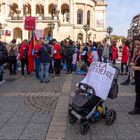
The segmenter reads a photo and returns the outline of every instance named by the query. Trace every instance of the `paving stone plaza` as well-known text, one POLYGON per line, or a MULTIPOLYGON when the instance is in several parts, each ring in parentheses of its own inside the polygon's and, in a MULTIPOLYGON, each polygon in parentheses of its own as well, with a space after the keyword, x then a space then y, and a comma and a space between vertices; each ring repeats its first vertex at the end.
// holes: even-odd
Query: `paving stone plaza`
MULTIPOLYGON (((119 97, 114 100, 108 99, 105 105, 116 110, 117 112, 117 119, 115 123, 111 126, 107 126, 104 119, 90 125, 90 132, 84 136, 80 134, 80 126, 78 122, 73 125, 69 123, 68 118, 68 106, 71 99, 74 94, 75 86, 83 77, 75 74, 70 75, 66 75, 64 70, 60 78, 52 78, 50 75, 50 83, 46 84, 42 84, 38 81, 37 81, 33 75, 23 78, 19 75, 13 77, 6 74, 7 73, 5 70, 5 78, 7 82, 0 86, 0 140, 140 140, 140 115, 132 116, 128 115, 128 111, 133 109, 135 99, 134 86, 131 85, 127 86, 119 86, 119 97)), ((120 76, 119 79, 119 83, 125 80, 127 76, 120 76)))

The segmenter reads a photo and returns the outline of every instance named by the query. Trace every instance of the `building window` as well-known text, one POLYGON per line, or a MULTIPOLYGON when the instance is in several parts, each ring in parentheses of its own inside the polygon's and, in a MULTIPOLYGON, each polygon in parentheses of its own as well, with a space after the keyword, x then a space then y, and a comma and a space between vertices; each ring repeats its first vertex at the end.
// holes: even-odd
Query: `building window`
POLYGON ((78 9, 77 14, 77 24, 83 24, 83 11, 80 9, 78 9))
POLYGON ((87 14, 87 25, 90 25, 90 11, 88 9, 87 14))

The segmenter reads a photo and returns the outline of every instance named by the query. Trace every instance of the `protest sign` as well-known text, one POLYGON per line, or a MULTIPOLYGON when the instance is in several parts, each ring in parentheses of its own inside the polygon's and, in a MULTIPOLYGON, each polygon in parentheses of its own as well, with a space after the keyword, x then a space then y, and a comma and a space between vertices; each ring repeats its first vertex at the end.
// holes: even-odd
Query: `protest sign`
POLYGON ((42 29, 39 29, 35 30, 36 37, 39 38, 37 39, 43 38, 44 34, 44 30, 42 29))
POLYGON ((35 30, 36 24, 36 22, 35 17, 25 17, 25 21, 24 26, 25 30, 35 30))
POLYGON ((88 73, 86 77, 80 82, 83 83, 87 84, 92 87, 93 87, 96 93, 96 97, 97 96, 105 100, 108 96, 111 86, 113 80, 115 75, 116 69, 111 66, 111 65, 107 63, 97 62, 93 62, 89 68, 88 73))

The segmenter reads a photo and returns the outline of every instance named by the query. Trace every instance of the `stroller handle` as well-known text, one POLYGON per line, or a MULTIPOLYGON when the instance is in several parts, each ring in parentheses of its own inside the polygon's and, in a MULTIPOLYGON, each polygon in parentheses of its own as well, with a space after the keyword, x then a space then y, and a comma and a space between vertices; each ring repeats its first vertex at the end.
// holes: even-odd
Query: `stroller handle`
POLYGON ((90 86, 88 84, 82 83, 80 82, 78 86, 80 90, 81 88, 82 90, 82 85, 85 89, 87 93, 88 88, 89 89, 91 89, 93 94, 95 94, 95 90, 90 86))

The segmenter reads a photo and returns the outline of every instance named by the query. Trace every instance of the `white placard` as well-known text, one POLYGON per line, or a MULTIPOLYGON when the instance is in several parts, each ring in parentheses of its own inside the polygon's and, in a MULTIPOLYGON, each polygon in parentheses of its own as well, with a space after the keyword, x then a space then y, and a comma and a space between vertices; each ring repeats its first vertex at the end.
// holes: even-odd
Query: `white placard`
POLYGON ((94 88, 95 92, 96 92, 96 96, 97 96, 105 100, 107 99, 111 85, 115 75, 116 69, 111 66, 111 65, 107 63, 97 62, 93 62, 89 68, 88 74, 87 75, 84 79, 84 80, 81 81, 81 83, 85 83, 94 88))
POLYGON ((43 38, 44 32, 44 30, 42 29, 39 29, 35 30, 36 37, 39 38, 43 38))

